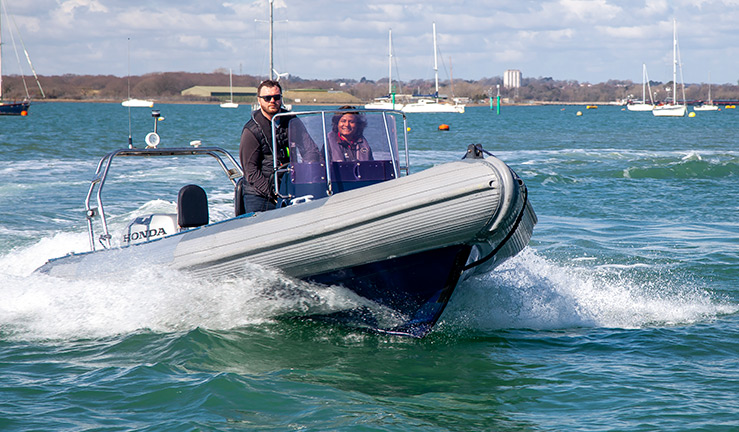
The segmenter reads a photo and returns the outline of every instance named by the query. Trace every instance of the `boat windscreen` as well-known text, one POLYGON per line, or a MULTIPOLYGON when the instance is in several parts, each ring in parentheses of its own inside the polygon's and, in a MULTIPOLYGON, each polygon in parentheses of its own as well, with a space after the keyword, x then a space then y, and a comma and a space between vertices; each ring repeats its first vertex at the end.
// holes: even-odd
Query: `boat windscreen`
POLYGON ((377 161, 391 161, 396 167, 398 163, 398 141, 396 121, 394 116, 382 113, 351 112, 347 111, 304 116, 298 116, 299 121, 291 121, 289 127, 290 157, 293 164, 306 162, 325 161, 328 152, 328 162, 377 161))
POLYGON ((398 178, 401 170, 400 159, 398 152, 398 132, 395 115, 388 112, 370 112, 343 110, 341 111, 295 113, 289 116, 288 133, 290 161, 289 176, 280 176, 276 183, 279 195, 286 198, 309 196, 316 198, 347 190, 366 186, 375 183, 398 178))

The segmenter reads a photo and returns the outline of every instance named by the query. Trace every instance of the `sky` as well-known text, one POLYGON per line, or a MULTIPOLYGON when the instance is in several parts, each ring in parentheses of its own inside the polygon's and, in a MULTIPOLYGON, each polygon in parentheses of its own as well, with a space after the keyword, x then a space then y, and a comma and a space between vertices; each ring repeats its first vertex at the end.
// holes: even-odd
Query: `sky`
MULTIPOLYGON (((388 33, 392 28, 393 80, 434 79, 434 59, 432 23, 436 22, 439 59, 439 78, 472 80, 502 76, 506 69, 519 69, 525 77, 599 83, 612 79, 642 82, 642 64, 646 64, 650 80, 666 82, 672 79, 673 19, 677 20, 679 47, 684 83, 737 83, 739 79, 739 0, 412 0, 274 0, 274 64, 277 71, 309 79, 362 79, 377 80, 388 77, 388 33)), ((8 30, 13 30, 16 45, 20 48, 19 33, 39 75, 84 74, 125 76, 161 72, 209 72, 232 69, 233 73, 265 76, 268 72, 269 0, 2 0, 12 18, 2 17, 3 75, 20 73, 8 30)), ((23 74, 31 72, 24 63, 23 74)))

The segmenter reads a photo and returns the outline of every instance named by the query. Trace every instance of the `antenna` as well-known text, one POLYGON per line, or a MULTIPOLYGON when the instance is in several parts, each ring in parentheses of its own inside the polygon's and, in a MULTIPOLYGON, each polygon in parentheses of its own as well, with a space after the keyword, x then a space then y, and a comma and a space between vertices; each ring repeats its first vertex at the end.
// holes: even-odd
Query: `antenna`
MULTIPOLYGON (((127 92, 128 100, 131 100, 130 93, 130 36, 127 39, 127 92)), ((129 129, 128 144, 129 148, 133 148, 132 139, 131 111, 131 107, 129 103, 128 110, 128 117, 129 129)))
POLYGON ((435 94, 434 96, 437 100, 439 96, 438 92, 439 90, 438 77, 438 72, 437 49, 437 44, 436 29, 435 22, 432 23, 433 37, 434 59, 435 84, 435 94))
MULTIPOLYGON (((269 0, 269 21, 267 21, 269 24, 269 64, 268 79, 272 80, 275 79, 274 58, 274 0, 269 0)), ((266 22, 263 20, 255 19, 254 22, 266 22)), ((289 22, 285 20, 279 22, 289 22)), ((277 80, 279 80, 279 76, 277 76, 277 80)))
POLYGON ((273 37, 273 25, 274 21, 273 16, 273 6, 274 0, 269 0, 270 11, 269 32, 269 64, 270 62, 269 69, 269 79, 272 80, 273 78, 274 65, 273 56, 273 50, 274 46, 273 37))

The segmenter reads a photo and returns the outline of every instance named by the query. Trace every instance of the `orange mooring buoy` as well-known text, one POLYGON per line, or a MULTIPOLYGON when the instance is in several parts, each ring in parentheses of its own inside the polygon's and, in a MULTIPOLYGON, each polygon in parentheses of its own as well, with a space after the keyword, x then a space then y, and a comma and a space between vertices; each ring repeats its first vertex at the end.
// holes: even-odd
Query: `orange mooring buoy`
POLYGON ((22 110, 24 111, 21 111, 20 115, 23 116, 27 116, 28 112, 26 110, 22 110))
POLYGON ((443 131, 448 131, 450 128, 448 124, 442 124, 438 126, 438 130, 443 131))

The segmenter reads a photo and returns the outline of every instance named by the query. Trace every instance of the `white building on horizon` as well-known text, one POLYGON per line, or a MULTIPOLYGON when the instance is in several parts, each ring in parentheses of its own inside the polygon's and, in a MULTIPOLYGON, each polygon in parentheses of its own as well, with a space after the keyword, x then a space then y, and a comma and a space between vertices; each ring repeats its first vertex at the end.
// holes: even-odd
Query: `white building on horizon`
POLYGON ((521 88, 521 79, 522 75, 520 70, 508 69, 510 70, 506 70, 503 77, 504 87, 509 89, 514 88, 521 88))

